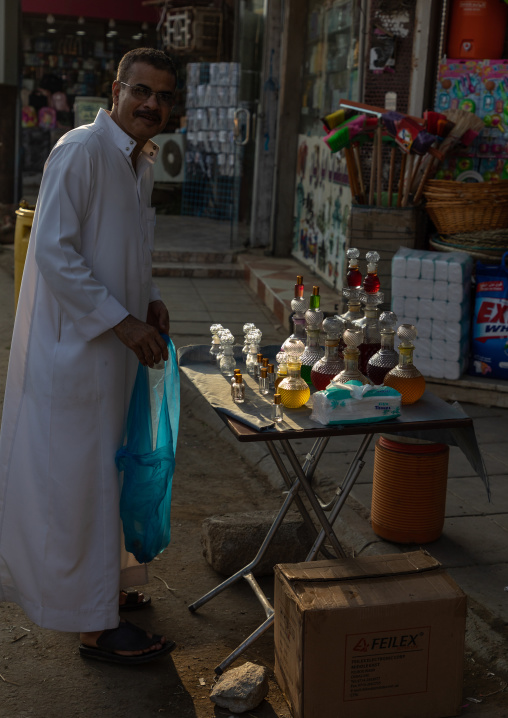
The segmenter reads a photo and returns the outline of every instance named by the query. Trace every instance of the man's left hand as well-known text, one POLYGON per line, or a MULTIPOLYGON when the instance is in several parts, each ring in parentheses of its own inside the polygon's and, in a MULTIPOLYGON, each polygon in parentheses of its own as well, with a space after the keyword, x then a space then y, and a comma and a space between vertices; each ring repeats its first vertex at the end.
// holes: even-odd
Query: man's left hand
POLYGON ((160 300, 155 300, 149 304, 148 309, 146 323, 155 328, 160 332, 169 335, 170 323, 168 310, 164 303, 160 300))

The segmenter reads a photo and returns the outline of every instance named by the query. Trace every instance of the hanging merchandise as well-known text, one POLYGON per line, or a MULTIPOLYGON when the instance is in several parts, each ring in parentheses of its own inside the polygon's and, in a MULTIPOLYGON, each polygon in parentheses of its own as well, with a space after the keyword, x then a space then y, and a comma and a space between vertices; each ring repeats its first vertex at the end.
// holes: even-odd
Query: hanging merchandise
POLYGON ((476 376, 485 376, 491 378, 508 379, 508 251, 503 256, 501 265, 487 265, 477 262, 476 273, 476 295, 473 325, 472 361, 470 373, 476 376))
POLYGON ((123 473, 120 508, 126 550, 134 555, 139 563, 147 563, 164 550, 170 542, 170 516, 172 481, 174 470, 180 408, 180 388, 178 367, 174 345, 170 338, 163 335, 168 347, 169 356, 162 369, 149 369, 139 364, 136 380, 129 407, 125 440, 115 459, 118 470, 123 473))

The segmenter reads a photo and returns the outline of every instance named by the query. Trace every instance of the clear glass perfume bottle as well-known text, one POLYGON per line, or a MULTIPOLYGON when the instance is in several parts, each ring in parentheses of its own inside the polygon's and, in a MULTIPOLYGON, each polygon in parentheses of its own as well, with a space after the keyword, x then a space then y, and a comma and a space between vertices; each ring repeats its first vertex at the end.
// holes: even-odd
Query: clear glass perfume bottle
POLYGON ((221 351, 220 344, 219 332, 223 330, 222 324, 212 324, 210 327, 211 336, 210 361, 213 364, 218 364, 220 359, 220 355, 221 351))
POLYGON ((234 356, 234 352, 233 347, 235 339, 231 332, 223 330, 220 334, 222 353, 219 364, 220 370, 223 375, 228 377, 233 376, 236 365, 236 360, 234 356))
POLYGON ((298 408, 304 405, 310 397, 310 389, 300 374, 301 366, 301 357, 305 349, 303 342, 294 338, 289 338, 283 345, 287 363, 288 375, 278 384, 277 391, 281 396, 281 400, 283 405, 288 408, 298 408))
POLYGON ((263 358, 263 354, 258 352, 257 357, 257 361, 254 370, 253 378, 257 380, 258 382, 260 375, 260 370, 262 366, 263 358))
POLYGON ((284 416, 284 411, 283 406, 281 402, 281 396, 279 393, 275 393, 273 398, 273 402, 271 410, 271 416, 272 420, 276 423, 282 423, 284 416))
POLYGON ((383 384, 385 376, 388 372, 398 364, 398 354, 394 349, 395 328, 397 321, 397 316, 392 311, 381 313, 379 319, 379 323, 381 342, 381 346, 378 352, 373 355, 369 360, 367 366, 366 373, 373 383, 377 385, 383 384))
POLYGON ((359 248, 349 248, 346 253, 349 261, 348 266, 348 271, 346 277, 346 281, 349 288, 361 288, 362 276, 358 266, 358 261, 360 254, 359 248))
POLYGON ((305 313, 309 307, 309 299, 304 296, 303 276, 298 275, 294 290, 294 297, 291 301, 293 329, 292 338, 297 338, 305 342, 306 338, 305 329, 306 325, 305 318, 305 313))
POLYGON ((348 328, 344 331, 343 338, 345 344, 344 353, 344 369, 333 379, 333 383, 340 383, 344 384, 352 380, 360 381, 363 384, 371 384, 370 380, 359 371, 358 362, 360 354, 358 347, 363 342, 363 333, 361 329, 355 328, 348 328))
POLYGON ((267 367, 261 367, 260 371, 259 384, 258 382, 259 392, 262 395, 267 395, 269 392, 269 382, 267 372, 267 367))
POLYGON ((267 368, 269 384, 269 388, 271 392, 274 392, 275 388, 275 380, 276 378, 274 370, 274 364, 268 364, 267 368))
POLYGON ((363 286, 364 291, 371 294, 379 291, 380 286, 380 282, 377 271, 380 258, 379 252, 374 251, 370 251, 366 253, 367 267, 367 274, 364 279, 363 286))
POLYGON ((233 401, 238 404, 245 403, 245 385, 241 373, 235 375, 235 382, 232 387, 233 391, 233 401))
POLYGON ((401 324, 397 330, 397 334, 400 340, 399 347, 399 361, 397 365, 387 373, 384 379, 384 385, 392 387, 402 395, 401 404, 413 404, 421 398, 425 390, 425 379, 413 363, 414 340, 417 336, 417 331, 415 326, 410 324, 401 324))
POLYGON ((307 338, 305 349, 300 359, 302 365, 301 370, 301 375, 308 385, 311 385, 311 374, 312 368, 316 362, 324 356, 324 352, 320 344, 320 333, 324 315, 320 307, 320 302, 319 287, 313 286, 313 293, 310 298, 310 304, 309 308, 305 313, 306 330, 307 338))
POLYGON ((251 323, 245 323, 242 328, 244 336, 244 342, 242 350, 242 357, 244 362, 246 359, 249 347, 249 342, 247 337, 249 332, 256 329, 255 324, 251 323))
POLYGON ((255 368, 257 364, 257 355, 259 352, 259 348, 262 336, 262 332, 258 329, 250 331, 247 336, 249 344, 249 348, 246 359, 246 368, 250 376, 254 376, 255 368))
POLYGON ((336 316, 326 318, 323 322, 322 328, 326 334, 325 347, 325 355, 314 364, 311 371, 311 382, 318 391, 326 388, 332 379, 344 369, 344 360, 341 352, 339 354, 339 341, 344 329, 344 324, 340 318, 336 316))
POLYGON ((234 371, 233 375, 231 378, 231 394, 233 398, 233 389, 236 382, 236 378, 237 374, 241 374, 241 370, 239 368, 235 368, 234 371))
POLYGON ((277 367, 277 371, 275 379, 275 388, 276 390, 279 384, 287 375, 287 358, 285 353, 282 349, 276 356, 277 367))

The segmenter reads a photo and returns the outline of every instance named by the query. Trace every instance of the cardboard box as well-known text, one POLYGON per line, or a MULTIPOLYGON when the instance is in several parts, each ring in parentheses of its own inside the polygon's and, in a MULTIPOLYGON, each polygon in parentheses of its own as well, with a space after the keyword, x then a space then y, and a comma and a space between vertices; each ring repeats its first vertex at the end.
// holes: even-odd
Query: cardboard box
POLYGON ((427 552, 418 551, 409 553, 293 564, 280 564, 275 567, 275 676, 296 718, 373 718, 439 718, 460 714, 462 692, 466 602, 464 593, 427 552))

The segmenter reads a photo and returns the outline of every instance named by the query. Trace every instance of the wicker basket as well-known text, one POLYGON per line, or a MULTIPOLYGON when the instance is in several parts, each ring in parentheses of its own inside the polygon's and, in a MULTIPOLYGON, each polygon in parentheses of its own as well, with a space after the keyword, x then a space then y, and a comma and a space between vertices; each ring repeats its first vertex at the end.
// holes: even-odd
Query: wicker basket
POLYGON ((500 181, 489 183, 464 183, 442 180, 431 180, 425 186, 424 194, 427 200, 425 209, 439 232, 445 234, 500 229, 508 227, 508 181, 500 181))

